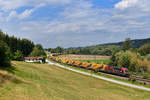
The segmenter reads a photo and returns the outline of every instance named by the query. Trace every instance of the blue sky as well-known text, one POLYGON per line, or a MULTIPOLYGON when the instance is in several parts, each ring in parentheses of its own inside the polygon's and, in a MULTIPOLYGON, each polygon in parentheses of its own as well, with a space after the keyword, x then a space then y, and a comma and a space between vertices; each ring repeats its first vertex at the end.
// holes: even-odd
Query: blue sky
POLYGON ((150 0, 60 0, 23 0, 25 1, 19 0, 0 0, 0 29, 9 35, 13 35, 22 38, 26 38, 30 39, 36 43, 41 43, 45 47, 54 47, 58 46, 67 47, 73 47, 93 45, 112 42, 116 42, 125 40, 125 38, 130 37, 131 39, 135 39, 150 38, 150 5, 150 0))

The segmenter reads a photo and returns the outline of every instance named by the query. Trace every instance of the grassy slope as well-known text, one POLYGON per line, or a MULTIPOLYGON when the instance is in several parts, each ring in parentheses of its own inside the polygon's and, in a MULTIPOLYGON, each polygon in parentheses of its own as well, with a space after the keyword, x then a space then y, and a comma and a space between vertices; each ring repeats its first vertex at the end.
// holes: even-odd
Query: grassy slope
POLYGON ((29 64, 22 62, 12 62, 15 64, 16 68, 14 71, 14 75, 12 75, 4 71, 1 71, 0 73, 5 76, 9 76, 10 78, 5 77, 1 77, 0 79, 5 78, 6 81, 1 84, 0 91, 0 100, 111 100, 135 100, 133 99, 140 100, 149 100, 150 96, 149 92, 139 90, 126 87, 114 84, 104 81, 90 77, 86 76, 59 68, 55 66, 46 65, 42 64, 29 64))

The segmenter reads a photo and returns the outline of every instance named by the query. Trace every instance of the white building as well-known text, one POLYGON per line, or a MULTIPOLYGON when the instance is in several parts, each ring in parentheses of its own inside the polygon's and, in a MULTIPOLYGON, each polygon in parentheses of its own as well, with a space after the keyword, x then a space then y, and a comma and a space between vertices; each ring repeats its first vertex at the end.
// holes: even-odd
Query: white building
POLYGON ((43 61, 43 57, 24 57, 24 61, 27 62, 38 62, 42 63, 43 61))

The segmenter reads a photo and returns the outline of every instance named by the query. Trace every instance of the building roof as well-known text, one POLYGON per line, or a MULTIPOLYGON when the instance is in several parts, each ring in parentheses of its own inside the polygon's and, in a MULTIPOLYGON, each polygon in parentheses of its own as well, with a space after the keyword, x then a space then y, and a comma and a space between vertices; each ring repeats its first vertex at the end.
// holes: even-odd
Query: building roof
POLYGON ((25 60, 42 60, 44 58, 42 57, 24 57, 25 60))

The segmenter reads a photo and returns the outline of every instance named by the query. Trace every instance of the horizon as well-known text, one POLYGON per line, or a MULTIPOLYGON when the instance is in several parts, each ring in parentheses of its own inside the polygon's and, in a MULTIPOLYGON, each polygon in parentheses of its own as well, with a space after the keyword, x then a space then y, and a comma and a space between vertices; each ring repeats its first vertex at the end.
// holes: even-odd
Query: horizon
POLYGON ((147 0, 106 0, 75 0, 77 1, 69 0, 61 0, 63 1, 55 0, 45 0, 33 1, 34 0, 21 1, 15 0, 11 1, 7 1, 1 0, 0 9, 1 7, 0 14, 0 27, 4 33, 12 36, 13 35, 20 38, 27 38, 36 43, 37 44, 39 43, 43 45, 44 48, 54 48, 60 46, 65 48, 74 47, 80 47, 96 45, 102 44, 122 42, 127 38, 131 38, 131 40, 140 39, 145 39, 150 38, 150 21, 149 16, 150 18, 149 10, 150 12, 150 5, 149 7, 150 2, 147 0))

